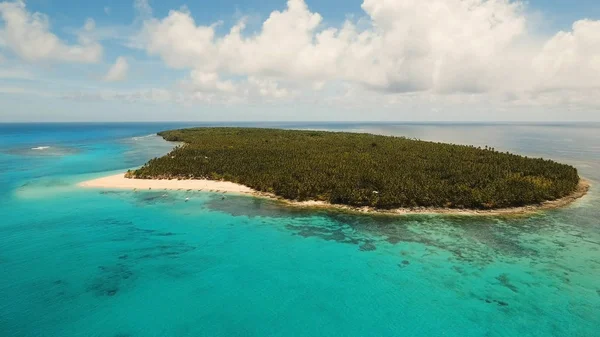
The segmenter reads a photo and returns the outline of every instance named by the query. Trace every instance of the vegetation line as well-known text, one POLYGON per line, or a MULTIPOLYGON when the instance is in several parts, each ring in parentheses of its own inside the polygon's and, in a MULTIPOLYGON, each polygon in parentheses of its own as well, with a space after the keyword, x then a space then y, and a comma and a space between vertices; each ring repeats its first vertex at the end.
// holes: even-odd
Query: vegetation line
POLYGON ((128 173, 128 177, 146 179, 204 179, 229 181, 247 186, 257 191, 296 201, 316 201, 330 204, 386 210, 405 208, 427 208, 492 210, 533 205, 566 197, 577 191, 580 179, 574 167, 539 158, 531 158, 508 153, 502 153, 489 148, 429 142, 397 137, 338 132, 243 128, 196 128, 167 131, 159 133, 165 140, 185 142, 164 157, 152 159, 140 169, 128 173))

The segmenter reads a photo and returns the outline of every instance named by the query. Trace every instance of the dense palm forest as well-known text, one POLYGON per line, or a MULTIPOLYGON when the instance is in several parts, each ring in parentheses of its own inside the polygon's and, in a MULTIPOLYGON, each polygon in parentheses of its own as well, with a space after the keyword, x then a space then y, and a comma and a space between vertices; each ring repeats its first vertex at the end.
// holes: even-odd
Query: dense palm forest
POLYGON ((578 185, 579 177, 575 168, 548 160, 529 158, 513 154, 497 152, 493 149, 421 141, 404 138, 352 133, 242 128, 197 128, 162 132, 158 134, 167 140, 185 142, 164 157, 153 159, 141 168, 128 174, 137 178, 174 179, 203 179, 224 180, 238 183, 291 200, 317 200, 340 204, 388 209, 407 207, 433 207, 490 209, 528 205, 563 197, 573 192, 578 185))

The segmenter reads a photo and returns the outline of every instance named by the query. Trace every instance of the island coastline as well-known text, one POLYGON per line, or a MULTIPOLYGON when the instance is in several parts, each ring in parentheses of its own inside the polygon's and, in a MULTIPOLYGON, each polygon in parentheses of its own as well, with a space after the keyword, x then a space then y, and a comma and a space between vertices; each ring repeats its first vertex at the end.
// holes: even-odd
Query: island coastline
POLYGON ((581 178, 574 192, 562 198, 546 201, 539 204, 508 208, 494 209, 474 209, 419 207, 412 208, 378 209, 371 207, 356 207, 313 200, 303 201, 290 200, 268 193, 257 191, 247 186, 226 181, 220 181, 204 179, 149 179, 129 178, 123 173, 81 182, 77 186, 85 188, 137 190, 171 190, 207 192, 242 195, 269 199, 277 201, 286 206, 310 209, 320 209, 339 210, 354 213, 388 215, 475 215, 488 216, 511 215, 521 215, 537 213, 541 211, 556 209, 565 207, 584 197, 589 191, 591 184, 588 180, 581 178))

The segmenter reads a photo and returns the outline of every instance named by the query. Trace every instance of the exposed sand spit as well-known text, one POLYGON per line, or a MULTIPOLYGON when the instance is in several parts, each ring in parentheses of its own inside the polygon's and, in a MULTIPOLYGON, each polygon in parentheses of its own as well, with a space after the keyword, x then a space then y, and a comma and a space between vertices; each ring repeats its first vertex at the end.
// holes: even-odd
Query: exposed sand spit
POLYGON ((78 184, 78 186, 90 188, 105 188, 149 190, 147 189, 188 190, 216 191, 245 194, 253 194, 255 191, 248 187, 230 182, 223 181, 201 180, 179 180, 135 179, 125 178, 124 173, 82 182, 78 184))

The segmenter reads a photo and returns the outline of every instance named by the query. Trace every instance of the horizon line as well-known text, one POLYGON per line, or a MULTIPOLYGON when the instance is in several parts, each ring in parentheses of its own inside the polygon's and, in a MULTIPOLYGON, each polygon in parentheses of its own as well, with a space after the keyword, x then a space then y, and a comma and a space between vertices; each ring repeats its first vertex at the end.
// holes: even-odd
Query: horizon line
POLYGON ((304 123, 325 124, 416 124, 571 124, 594 123, 600 123, 600 121, 547 121, 479 121, 475 120, 471 121, 450 121, 446 120, 432 121, 404 121, 400 120, 380 121, 371 121, 367 120, 357 121, 312 121, 308 120, 304 121, 269 121, 265 120, 247 121, 196 121, 192 120, 162 121, 137 121, 134 120, 130 121, 0 121, 0 124, 144 124, 188 123, 215 124, 233 124, 237 123, 242 124, 262 123, 267 124, 300 124, 304 123))

